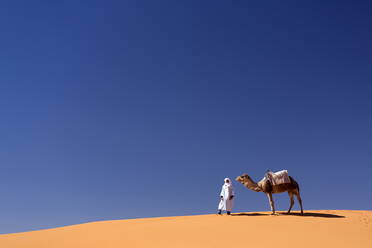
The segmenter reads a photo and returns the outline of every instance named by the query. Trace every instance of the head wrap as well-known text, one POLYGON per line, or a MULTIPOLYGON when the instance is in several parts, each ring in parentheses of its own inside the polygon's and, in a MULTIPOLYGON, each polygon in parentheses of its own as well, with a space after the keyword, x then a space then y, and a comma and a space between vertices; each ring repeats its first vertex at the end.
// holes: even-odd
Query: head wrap
POLYGON ((224 181, 225 182, 224 185, 226 187, 232 187, 232 183, 230 179, 229 178, 225 178, 224 181))

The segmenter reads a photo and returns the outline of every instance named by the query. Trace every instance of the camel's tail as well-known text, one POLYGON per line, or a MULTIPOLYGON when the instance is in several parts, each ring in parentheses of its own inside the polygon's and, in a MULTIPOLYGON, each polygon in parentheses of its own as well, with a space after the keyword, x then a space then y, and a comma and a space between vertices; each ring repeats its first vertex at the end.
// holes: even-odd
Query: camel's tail
POLYGON ((289 177, 290 179, 293 184, 298 192, 300 193, 300 187, 296 180, 294 180, 290 175, 289 177))

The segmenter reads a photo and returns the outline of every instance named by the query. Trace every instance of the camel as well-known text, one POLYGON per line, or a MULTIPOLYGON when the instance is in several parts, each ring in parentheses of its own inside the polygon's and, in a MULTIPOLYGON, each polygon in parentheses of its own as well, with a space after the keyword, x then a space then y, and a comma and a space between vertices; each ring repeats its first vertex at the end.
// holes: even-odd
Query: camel
POLYGON ((289 209, 287 213, 289 214, 294 204, 294 195, 296 195, 301 208, 301 215, 303 215, 303 211, 302 200, 300 195, 300 191, 298 183, 291 177, 289 175, 290 183, 286 183, 277 185, 272 185, 269 180, 263 179, 257 183, 250 178, 248 174, 244 174, 237 177, 236 180, 241 183, 246 187, 256 192, 261 192, 265 193, 268 197, 273 215, 275 215, 275 209, 274 202, 272 194, 287 192, 290 198, 290 205, 289 209))

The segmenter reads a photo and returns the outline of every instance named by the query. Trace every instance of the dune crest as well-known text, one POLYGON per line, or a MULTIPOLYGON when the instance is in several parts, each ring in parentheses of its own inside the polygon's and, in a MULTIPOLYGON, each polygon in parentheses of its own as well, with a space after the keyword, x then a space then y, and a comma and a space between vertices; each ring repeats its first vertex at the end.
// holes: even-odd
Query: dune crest
POLYGON ((300 216, 297 212, 289 215, 283 214, 272 216, 267 212, 245 213, 237 213, 230 216, 205 215, 152 218, 144 219, 122 220, 95 222, 52 229, 21 233, 0 235, 0 247, 9 248, 101 248, 145 247, 152 248, 163 247, 182 248, 201 247, 205 248, 234 247, 248 247, 257 246, 261 248, 270 247, 280 248, 297 247, 349 247, 368 248, 372 247, 372 211, 329 210, 315 211, 305 211, 305 216, 300 216))

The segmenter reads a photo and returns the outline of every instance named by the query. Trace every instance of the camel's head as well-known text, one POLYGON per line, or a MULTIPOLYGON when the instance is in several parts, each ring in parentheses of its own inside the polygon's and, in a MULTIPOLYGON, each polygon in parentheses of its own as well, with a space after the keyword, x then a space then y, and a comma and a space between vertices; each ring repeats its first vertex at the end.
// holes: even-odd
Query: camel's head
POLYGON ((245 173, 240 176, 236 177, 236 179, 235 180, 243 184, 249 179, 249 178, 248 174, 245 173))

